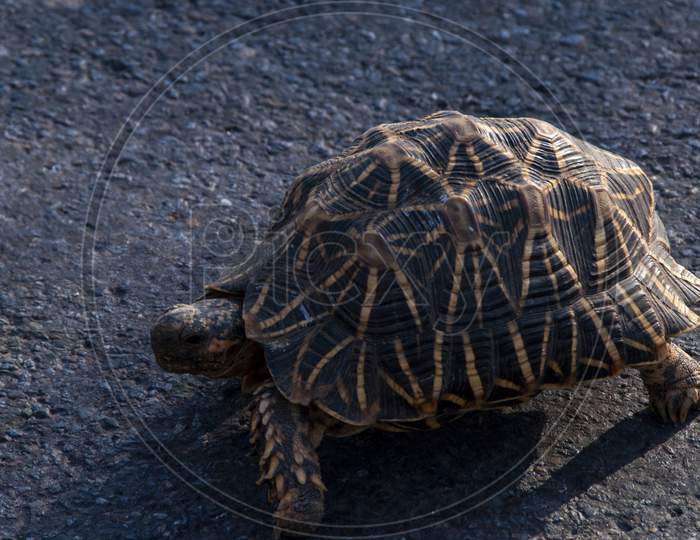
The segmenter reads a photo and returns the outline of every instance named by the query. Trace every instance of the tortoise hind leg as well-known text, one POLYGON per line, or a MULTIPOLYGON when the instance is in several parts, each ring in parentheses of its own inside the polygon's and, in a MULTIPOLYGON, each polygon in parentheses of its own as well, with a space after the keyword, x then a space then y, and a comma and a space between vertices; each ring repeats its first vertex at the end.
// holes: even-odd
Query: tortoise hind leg
POLYGON ((319 445, 325 429, 323 423, 313 421, 308 407, 293 404, 283 397, 272 384, 257 389, 252 405, 251 428, 251 444, 255 445, 260 457, 259 462, 261 473, 258 483, 268 482, 268 497, 272 503, 278 503, 275 515, 275 538, 279 538, 282 529, 290 533, 309 534, 323 518, 325 487, 321 479, 319 459, 315 449, 319 445))
POLYGON ((685 421, 691 408, 696 408, 700 406, 700 363, 691 357, 677 345, 668 343, 669 353, 667 358, 653 365, 640 368, 642 378, 650 396, 650 406, 665 422, 681 423, 685 421))

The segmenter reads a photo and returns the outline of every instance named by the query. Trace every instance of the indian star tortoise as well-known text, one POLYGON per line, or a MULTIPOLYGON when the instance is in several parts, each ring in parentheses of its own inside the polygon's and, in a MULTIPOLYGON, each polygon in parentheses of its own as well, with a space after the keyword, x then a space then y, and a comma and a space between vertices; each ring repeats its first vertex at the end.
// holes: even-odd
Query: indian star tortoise
POLYGON ((343 436, 374 427, 393 430, 435 427, 465 412, 522 403, 544 390, 617 375, 628 365, 638 369, 650 396, 651 407, 666 421, 683 422, 700 400, 700 364, 668 339, 697 328, 700 318, 688 308, 700 300, 700 280, 673 260, 665 228, 656 212, 652 182, 635 163, 575 138, 545 122, 529 118, 477 118, 445 110, 415 121, 380 125, 365 132, 342 154, 309 169, 294 180, 270 230, 249 259, 217 282, 209 284, 202 299, 188 305, 176 305, 155 321, 151 345, 160 366, 169 372, 202 374, 214 378, 241 377, 243 389, 252 391, 251 441, 260 454, 261 481, 268 482, 277 528, 308 533, 323 517, 325 487, 316 450, 324 435, 343 436))

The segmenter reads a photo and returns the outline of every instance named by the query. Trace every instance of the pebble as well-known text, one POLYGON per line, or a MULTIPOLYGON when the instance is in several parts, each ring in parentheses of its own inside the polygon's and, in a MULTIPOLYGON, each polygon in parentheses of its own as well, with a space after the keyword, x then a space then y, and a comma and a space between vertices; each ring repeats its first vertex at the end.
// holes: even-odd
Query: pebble
POLYGON ((573 46, 577 47, 583 45, 585 41, 585 37, 580 34, 566 34, 561 37, 559 41, 562 45, 573 46))
POLYGON ((50 417, 50 412, 49 408, 44 405, 38 404, 32 404, 32 416, 42 419, 50 417))

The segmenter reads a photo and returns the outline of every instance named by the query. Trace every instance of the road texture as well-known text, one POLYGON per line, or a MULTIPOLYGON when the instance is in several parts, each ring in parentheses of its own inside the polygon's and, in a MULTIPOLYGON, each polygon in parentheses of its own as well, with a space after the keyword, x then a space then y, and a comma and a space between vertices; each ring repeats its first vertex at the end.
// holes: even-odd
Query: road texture
MULTIPOLYGON (((247 253, 295 174, 342 149, 358 134, 377 123, 415 118, 443 108, 476 115, 540 117, 637 162, 654 178, 660 211, 680 263, 700 271, 700 185, 700 4, 643 2, 487 2, 405 2, 402 7, 350 4, 298 7, 297 2, 154 1, 4 0, 0 6, 0 538, 227 538, 267 538, 270 530, 240 515, 268 523, 269 517, 251 507, 267 508, 263 490, 254 486, 258 467, 248 454, 244 397, 236 384, 161 373, 149 353, 148 324, 166 306, 198 296, 204 281, 247 253), (255 17, 287 8, 262 20, 255 17)), ((698 538, 700 527, 700 419, 680 429, 663 426, 646 410, 647 400, 637 373, 578 390, 547 393, 522 408, 469 416, 449 428, 426 434, 366 433, 352 438, 326 441, 320 451, 328 493, 328 534, 392 534, 396 539, 623 538, 698 538)), ((691 354, 700 355, 696 335, 681 339, 691 354)))

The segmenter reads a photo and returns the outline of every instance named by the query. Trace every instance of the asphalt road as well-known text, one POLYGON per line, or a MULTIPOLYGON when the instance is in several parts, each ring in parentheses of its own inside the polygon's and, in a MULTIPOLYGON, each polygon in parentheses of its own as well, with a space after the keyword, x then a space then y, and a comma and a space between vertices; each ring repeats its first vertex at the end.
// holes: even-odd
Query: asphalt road
MULTIPOLYGON (((0 10, 0 538, 266 538, 268 517, 264 491, 256 487, 257 461, 249 456, 242 397, 236 384, 163 374, 152 361, 147 338, 150 321, 166 306, 198 296, 203 283, 247 252, 295 174, 342 149, 358 134, 377 123, 415 118, 443 108, 489 116, 537 116, 638 162, 653 178, 675 255, 688 268, 700 271, 700 184, 700 3, 530 1, 524 8, 508 2, 404 2, 404 8, 352 3, 299 8, 296 2, 155 1, 5 0, 0 10)), ((700 529, 700 420, 678 429, 663 426, 645 409, 648 401, 636 372, 574 392, 544 394, 523 408, 471 416, 441 431, 413 434, 370 433, 323 443, 321 458, 329 495, 325 534, 381 535, 407 539, 596 538, 698 538, 700 529)), ((700 354, 696 335, 681 340, 692 354, 700 354)))

